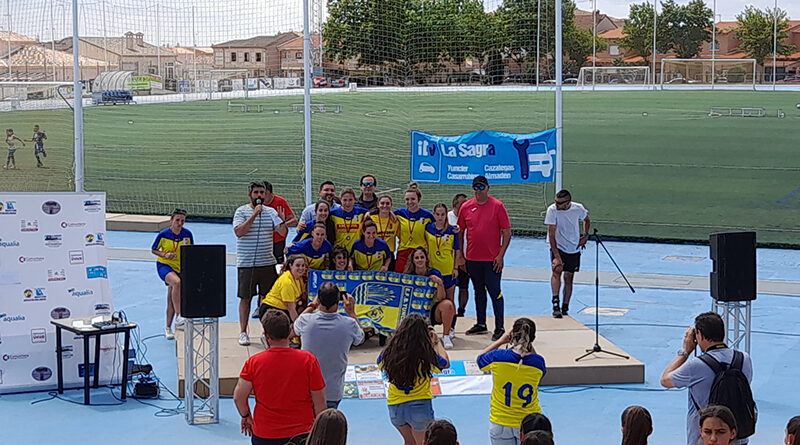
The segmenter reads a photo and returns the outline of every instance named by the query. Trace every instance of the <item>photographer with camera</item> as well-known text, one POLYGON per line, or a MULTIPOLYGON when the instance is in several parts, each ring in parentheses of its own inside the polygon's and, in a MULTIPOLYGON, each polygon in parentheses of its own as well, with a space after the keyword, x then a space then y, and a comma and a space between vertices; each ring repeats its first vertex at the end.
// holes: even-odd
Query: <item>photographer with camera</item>
POLYGON ((327 282, 321 285, 316 298, 297 319, 294 323, 294 333, 301 337, 302 349, 311 352, 318 359, 326 385, 325 389, 328 408, 337 408, 343 396, 344 379, 348 361, 348 354, 351 346, 361 344, 364 340, 364 333, 359 324, 354 310, 355 301, 351 295, 340 291, 334 282, 327 282), (338 313, 338 306, 341 299, 347 316, 338 313))

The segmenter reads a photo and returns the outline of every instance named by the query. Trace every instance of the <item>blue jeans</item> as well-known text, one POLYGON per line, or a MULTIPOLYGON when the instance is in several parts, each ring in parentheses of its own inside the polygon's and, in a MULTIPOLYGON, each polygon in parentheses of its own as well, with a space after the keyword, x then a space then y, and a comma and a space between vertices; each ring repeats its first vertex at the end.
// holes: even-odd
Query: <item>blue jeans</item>
POLYGON ((434 420, 434 415, 432 405, 432 400, 428 399, 422 400, 415 400, 394 405, 388 405, 391 423, 398 428, 407 425, 411 426, 412 430, 419 431, 423 431, 427 428, 428 424, 434 420))
POLYGON ((489 433, 491 445, 517 445, 520 443, 519 438, 520 428, 513 428, 506 426, 500 425, 490 421, 489 429, 489 433))
POLYGON ((473 283, 474 297, 477 315, 477 324, 486 325, 487 296, 487 290, 492 302, 493 310, 495 318, 495 329, 504 329, 504 302, 502 298, 501 283, 502 272, 498 273, 493 270, 493 261, 473 261, 467 260, 466 263, 467 270, 473 283))

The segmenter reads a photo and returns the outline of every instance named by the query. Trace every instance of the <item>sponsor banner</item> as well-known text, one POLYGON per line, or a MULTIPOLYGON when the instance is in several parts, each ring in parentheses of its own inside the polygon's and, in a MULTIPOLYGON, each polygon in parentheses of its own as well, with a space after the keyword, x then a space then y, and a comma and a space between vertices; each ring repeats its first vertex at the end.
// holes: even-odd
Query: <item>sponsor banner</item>
MULTIPOLYGON (((105 195, 101 193, 29 193, 0 192, 0 227, 6 227, 0 238, 0 294, 3 298, 0 307, 0 394, 54 388, 56 384, 55 329, 50 320, 109 314, 114 310, 109 286, 105 245, 105 195)), ((83 342, 66 332, 63 336, 64 383, 68 386, 82 385, 79 366, 83 356, 83 342)), ((113 375, 120 376, 121 349, 114 358, 116 339, 107 335, 101 341, 100 377, 105 385, 113 375)))
MULTIPOLYGON (((472 394, 491 394, 493 386, 491 373, 480 371, 475 361, 457 361, 453 360, 449 362, 451 367, 435 374, 431 380, 431 388, 433 396, 472 394)), ((343 398, 356 399, 375 399, 386 398, 389 384, 384 374, 375 363, 365 365, 348 365, 345 375, 344 392, 343 398)))
POLYGON ((486 177, 490 185, 547 182, 554 181, 556 153, 556 138, 554 128, 539 133, 521 134, 513 134, 490 131, 481 131, 455 136, 440 136, 418 131, 411 131, 411 181, 456 184, 471 184, 474 177, 481 175, 486 177))

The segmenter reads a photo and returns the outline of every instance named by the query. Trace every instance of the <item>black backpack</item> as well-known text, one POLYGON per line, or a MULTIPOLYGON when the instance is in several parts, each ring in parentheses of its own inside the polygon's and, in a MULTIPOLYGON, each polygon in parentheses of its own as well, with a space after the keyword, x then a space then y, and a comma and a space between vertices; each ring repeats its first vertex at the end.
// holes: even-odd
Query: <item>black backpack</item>
MULTIPOLYGON (((757 410, 748 379, 742 371, 744 356, 741 351, 733 351, 734 355, 731 364, 721 363, 708 353, 704 354, 699 357, 715 374, 708 400, 708 405, 720 405, 725 406, 731 410, 736 420, 737 426, 737 439, 746 438, 754 434, 757 417, 757 410)), ((697 410, 700 410, 696 402, 692 400, 697 410)))

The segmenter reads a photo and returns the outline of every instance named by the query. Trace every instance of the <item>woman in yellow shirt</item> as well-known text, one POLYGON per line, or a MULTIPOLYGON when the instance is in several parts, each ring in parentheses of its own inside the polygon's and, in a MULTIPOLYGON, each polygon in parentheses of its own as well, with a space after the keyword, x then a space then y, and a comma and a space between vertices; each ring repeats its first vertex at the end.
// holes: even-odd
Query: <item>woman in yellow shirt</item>
MULTIPOLYGON (((387 243, 393 255, 392 260, 394 260, 394 253, 396 250, 397 239, 399 230, 399 221, 397 217, 393 212, 393 201, 390 195, 379 197, 377 209, 370 213, 370 218, 376 223, 378 230, 378 237, 387 243)), ((393 271, 393 261, 389 268, 393 271)))
POLYGON ((429 211, 420 207, 420 203, 422 194, 416 183, 411 183, 405 192, 404 196, 406 207, 393 211, 400 223, 398 235, 399 242, 395 264, 395 271, 402 273, 411 254, 416 247, 422 247, 426 246, 425 232, 426 225, 434 221, 433 214, 429 211))
POLYGON ((275 282, 267 295, 263 298, 260 316, 268 309, 276 309, 282 311, 288 315, 292 321, 296 320, 299 313, 303 311, 307 303, 307 267, 304 255, 289 255, 284 263, 281 274, 275 282))

